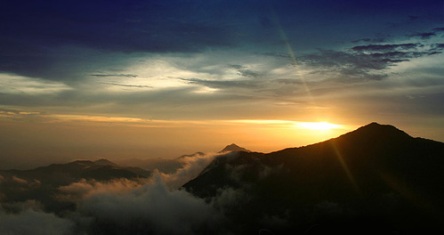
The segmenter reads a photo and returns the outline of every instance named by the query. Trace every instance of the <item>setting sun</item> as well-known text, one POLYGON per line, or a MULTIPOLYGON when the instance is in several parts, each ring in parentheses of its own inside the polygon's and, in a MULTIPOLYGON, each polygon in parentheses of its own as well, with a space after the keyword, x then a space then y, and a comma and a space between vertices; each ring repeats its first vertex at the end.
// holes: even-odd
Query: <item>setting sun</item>
POLYGON ((337 124, 333 124, 328 122, 301 122, 296 124, 298 128, 309 129, 307 130, 325 131, 329 131, 329 130, 341 128, 342 126, 337 124))

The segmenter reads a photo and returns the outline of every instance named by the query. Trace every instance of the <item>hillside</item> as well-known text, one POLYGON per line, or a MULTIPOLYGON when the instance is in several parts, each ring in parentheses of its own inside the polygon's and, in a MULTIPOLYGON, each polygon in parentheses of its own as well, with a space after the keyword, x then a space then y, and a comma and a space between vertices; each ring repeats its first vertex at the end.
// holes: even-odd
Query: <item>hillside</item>
POLYGON ((268 154, 243 152, 220 157, 214 160, 198 177, 184 185, 185 189, 197 196, 210 200, 220 197, 227 188, 244 196, 238 202, 224 209, 227 216, 232 220, 232 230, 243 233, 252 233, 263 228, 276 232, 310 232, 309 234, 322 234, 327 231, 336 231, 351 234, 366 231, 382 234, 396 232, 404 233, 427 229, 442 229, 444 202, 444 187, 442 183, 444 176, 444 143, 418 138, 414 138, 392 126, 372 123, 354 131, 327 141, 303 147, 286 149, 268 154), (270 218, 274 218, 276 223, 270 223, 270 218))

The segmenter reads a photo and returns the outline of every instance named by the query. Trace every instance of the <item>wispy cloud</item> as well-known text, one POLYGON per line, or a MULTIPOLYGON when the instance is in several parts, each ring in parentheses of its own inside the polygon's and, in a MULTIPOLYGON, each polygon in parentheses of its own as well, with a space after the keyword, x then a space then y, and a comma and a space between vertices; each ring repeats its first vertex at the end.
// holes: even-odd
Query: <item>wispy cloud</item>
POLYGON ((230 80, 211 80, 192 78, 188 78, 190 79, 181 79, 191 84, 203 85, 208 87, 221 89, 222 88, 247 88, 249 89, 256 88, 261 85, 258 81, 242 79, 230 80))
POLYGON ((73 89, 62 82, 50 81, 40 79, 32 78, 21 76, 6 74, 0 74, 0 93, 9 94, 37 95, 41 95, 54 94, 69 90, 73 89))
POLYGON ((134 78, 138 76, 139 75, 133 74, 111 74, 101 73, 97 73, 95 74, 91 74, 91 76, 98 77, 123 77, 134 78))
POLYGON ((129 84, 122 84, 110 82, 102 82, 102 84, 110 85, 115 86, 125 87, 132 88, 153 88, 152 86, 144 85, 137 85, 133 84, 135 85, 129 84))
POLYGON ((358 52, 375 51, 387 51, 400 50, 398 49, 404 50, 408 50, 415 49, 421 46, 421 44, 417 43, 403 43, 401 44, 371 44, 360 46, 351 47, 353 48, 351 49, 358 52))

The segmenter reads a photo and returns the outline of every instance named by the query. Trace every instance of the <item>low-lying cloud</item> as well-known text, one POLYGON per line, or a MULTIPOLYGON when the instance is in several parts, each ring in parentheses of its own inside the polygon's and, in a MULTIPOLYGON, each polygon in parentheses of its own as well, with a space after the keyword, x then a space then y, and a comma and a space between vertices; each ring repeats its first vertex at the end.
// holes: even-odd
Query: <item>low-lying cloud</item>
POLYGON ((33 234, 37 235, 58 234, 65 235, 74 234, 74 224, 71 220, 59 217, 52 213, 48 213, 31 208, 27 208, 17 213, 11 213, 4 211, 0 205, 0 234, 17 235, 33 234))
POLYGON ((199 175, 204 169, 204 168, 208 166, 214 158, 218 156, 217 154, 203 154, 197 153, 192 155, 183 157, 178 160, 184 165, 171 174, 159 173, 162 180, 170 189, 177 189, 183 185, 187 182, 193 179, 199 175))
MULTIPOLYGON (((126 188, 128 185, 120 185, 115 182, 111 185, 100 185, 108 190, 94 188, 77 202, 78 206, 76 213, 81 217, 85 216, 93 218, 90 228, 93 231, 106 231, 110 229, 122 234, 126 233, 171 234, 187 234, 195 232, 203 227, 211 226, 211 223, 217 221, 215 211, 202 199, 197 198, 183 190, 169 190, 158 174, 153 181, 153 182, 138 186, 128 191, 114 191, 118 188, 126 188)), ((90 186, 88 182, 83 182, 76 185, 83 184, 85 189, 90 186)))
MULTIPOLYGON (((20 203, 2 203, 0 209, 0 234, 7 234, 162 234, 179 234, 212 233, 224 231, 222 224, 224 220, 223 207, 230 204, 239 197, 239 193, 231 189, 220 190, 220 198, 215 198, 210 201, 195 196, 180 187, 185 183, 198 176, 211 161, 222 154, 210 154, 196 153, 196 154, 184 156, 178 159, 183 166, 170 174, 154 171, 153 177, 146 179, 115 179, 110 181, 82 180, 60 187, 53 199, 55 203, 66 203, 62 205, 74 205, 71 209, 63 209, 53 212, 45 211, 45 206, 38 201, 31 201, 20 203)), ((35 182, 15 177, 8 177, 0 176, 0 183, 14 183, 18 185, 27 185, 35 182)))

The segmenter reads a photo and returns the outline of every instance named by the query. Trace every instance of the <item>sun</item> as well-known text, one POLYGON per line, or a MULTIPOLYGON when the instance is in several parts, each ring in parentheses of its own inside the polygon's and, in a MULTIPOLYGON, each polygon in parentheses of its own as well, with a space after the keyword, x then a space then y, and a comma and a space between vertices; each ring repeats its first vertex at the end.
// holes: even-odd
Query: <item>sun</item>
POLYGON ((328 131, 341 128, 341 125, 331 123, 327 122, 299 122, 296 124, 298 128, 299 128, 316 131, 328 131))

